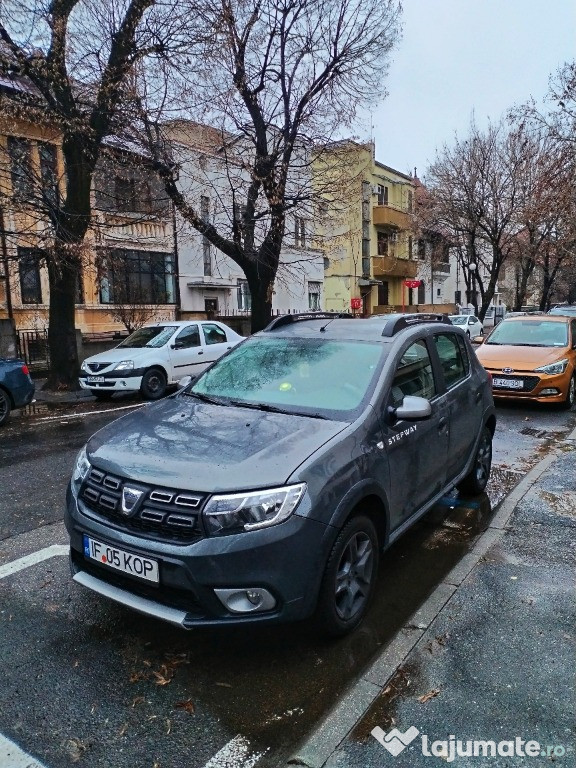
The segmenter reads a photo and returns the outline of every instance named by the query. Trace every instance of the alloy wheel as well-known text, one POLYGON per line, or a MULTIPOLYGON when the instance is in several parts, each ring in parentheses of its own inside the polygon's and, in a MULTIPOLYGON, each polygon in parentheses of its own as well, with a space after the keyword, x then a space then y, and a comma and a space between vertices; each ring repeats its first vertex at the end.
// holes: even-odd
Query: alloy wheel
POLYGON ((335 602, 336 612, 342 620, 347 621, 354 617, 357 613, 362 612, 370 594, 374 564, 373 542, 365 532, 359 531, 354 534, 345 547, 339 562, 336 575, 335 602))

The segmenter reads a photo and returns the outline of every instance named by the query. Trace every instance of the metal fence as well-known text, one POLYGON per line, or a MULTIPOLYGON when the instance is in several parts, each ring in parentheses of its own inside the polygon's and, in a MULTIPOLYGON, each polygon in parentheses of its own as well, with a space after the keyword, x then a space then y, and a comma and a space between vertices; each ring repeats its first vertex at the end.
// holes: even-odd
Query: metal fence
POLYGON ((22 359, 31 367, 49 366, 50 361, 47 330, 17 330, 17 353, 19 358, 22 359))

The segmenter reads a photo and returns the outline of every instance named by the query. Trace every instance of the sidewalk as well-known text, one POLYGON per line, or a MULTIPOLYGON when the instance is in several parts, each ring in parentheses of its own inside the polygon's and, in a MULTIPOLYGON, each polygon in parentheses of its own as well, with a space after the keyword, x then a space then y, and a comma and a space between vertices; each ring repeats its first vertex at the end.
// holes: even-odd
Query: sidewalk
POLYGON ((495 766, 499 768, 554 765, 570 768, 576 764, 574 694, 576 621, 574 579, 574 543, 576 539, 576 430, 522 480, 500 507, 489 528, 472 551, 455 568, 313 734, 288 763, 313 768, 387 768, 416 768, 451 762, 458 766, 495 766))

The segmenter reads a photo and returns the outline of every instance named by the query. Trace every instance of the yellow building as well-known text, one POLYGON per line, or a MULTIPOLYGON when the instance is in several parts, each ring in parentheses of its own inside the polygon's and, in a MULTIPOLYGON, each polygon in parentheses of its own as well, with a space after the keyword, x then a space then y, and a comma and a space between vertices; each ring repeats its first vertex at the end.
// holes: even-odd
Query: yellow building
MULTIPOLYGON (((111 139, 104 146, 94 174, 92 196, 92 224, 86 235, 76 302, 76 327, 85 334, 98 335, 124 331, 131 315, 147 319, 174 319, 177 298, 175 277, 176 269, 172 211, 159 181, 146 167, 146 160, 133 148, 111 139)), ((19 100, 19 93, 29 87, 25 81, 2 78, 0 82, 0 319, 11 319, 17 330, 45 333, 48 325, 49 289, 45 254, 52 244, 50 208, 62 204, 66 188, 60 131, 47 124, 42 112, 19 100)))
POLYGON ((405 306, 416 303, 416 290, 406 286, 405 281, 416 280, 418 264, 414 250, 412 216, 415 186, 412 178, 375 160, 373 144, 361 144, 351 141, 344 141, 332 145, 320 153, 315 165, 316 190, 321 198, 318 229, 325 254, 325 308, 329 311, 355 311, 369 315, 401 310, 405 306))

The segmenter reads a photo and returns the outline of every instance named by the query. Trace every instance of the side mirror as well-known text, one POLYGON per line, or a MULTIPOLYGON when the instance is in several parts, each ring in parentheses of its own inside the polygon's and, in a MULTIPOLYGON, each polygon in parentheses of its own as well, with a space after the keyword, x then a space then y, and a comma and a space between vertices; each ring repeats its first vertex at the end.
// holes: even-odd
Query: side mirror
POLYGON ((422 420, 428 418, 432 412, 431 403, 425 398, 417 396, 410 396, 408 395, 404 397, 402 404, 398 407, 389 409, 389 414, 393 417, 394 421, 399 420, 422 420))
POLYGON ((484 342, 484 338, 486 338, 482 335, 478 336, 476 336, 472 338, 472 342, 475 344, 481 344, 484 342))

